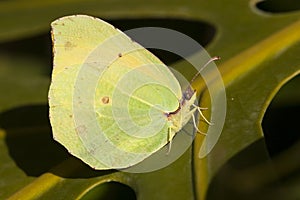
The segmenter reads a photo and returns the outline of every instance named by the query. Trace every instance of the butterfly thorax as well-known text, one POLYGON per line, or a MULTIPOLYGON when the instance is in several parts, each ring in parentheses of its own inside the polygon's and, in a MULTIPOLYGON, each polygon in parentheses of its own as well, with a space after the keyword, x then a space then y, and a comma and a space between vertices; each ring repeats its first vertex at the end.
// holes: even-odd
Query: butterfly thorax
POLYGON ((182 99, 180 100, 178 109, 176 111, 172 112, 167 115, 170 126, 171 129, 174 134, 180 130, 183 126, 185 126, 188 121, 189 121, 193 114, 192 107, 196 99, 196 92, 190 87, 188 87, 184 92, 182 96, 182 99))

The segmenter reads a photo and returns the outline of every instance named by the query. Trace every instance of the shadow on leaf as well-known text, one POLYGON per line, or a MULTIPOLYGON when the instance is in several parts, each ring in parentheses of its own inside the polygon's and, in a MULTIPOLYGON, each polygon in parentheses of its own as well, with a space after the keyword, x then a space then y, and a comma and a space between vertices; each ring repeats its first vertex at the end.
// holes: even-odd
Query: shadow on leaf
POLYGON ((70 155, 65 148, 53 140, 52 135, 51 128, 48 117, 48 105, 37 105, 35 106, 26 106, 17 108, 1 113, 0 118, 0 126, 5 130, 7 134, 5 139, 8 149, 10 155, 20 169, 21 169, 29 176, 38 176, 50 171, 52 173, 62 177, 75 178, 83 178, 92 177, 109 173, 111 171, 95 171, 77 159, 70 155), (65 160, 69 160, 72 164, 67 167, 64 163, 65 160))

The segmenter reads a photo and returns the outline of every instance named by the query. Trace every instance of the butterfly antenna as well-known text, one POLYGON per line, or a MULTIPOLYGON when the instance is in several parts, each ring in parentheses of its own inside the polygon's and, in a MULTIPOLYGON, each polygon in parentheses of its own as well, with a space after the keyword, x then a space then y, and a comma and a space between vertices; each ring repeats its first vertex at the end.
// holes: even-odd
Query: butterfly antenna
POLYGON ((194 76, 190 82, 191 85, 199 75, 203 69, 205 69, 210 63, 214 61, 222 59, 218 56, 214 56, 216 57, 213 57, 209 60, 207 62, 194 76))
POLYGON ((199 75, 203 69, 204 69, 212 62, 220 59, 219 55, 209 59, 205 65, 196 73, 190 82, 188 86, 183 93, 183 96, 180 104, 183 105, 186 100, 190 100, 193 95, 195 92, 196 91, 192 88, 191 84, 192 86, 192 84, 199 75))

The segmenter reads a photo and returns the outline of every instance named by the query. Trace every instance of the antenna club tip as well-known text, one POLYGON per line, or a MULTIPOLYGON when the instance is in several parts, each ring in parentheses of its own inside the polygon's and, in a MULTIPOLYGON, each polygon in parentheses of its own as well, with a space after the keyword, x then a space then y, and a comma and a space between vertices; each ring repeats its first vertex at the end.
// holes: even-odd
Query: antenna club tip
POLYGON ((194 81, 203 69, 207 67, 210 63, 214 61, 222 59, 219 57, 221 56, 217 56, 210 58, 204 66, 198 71, 196 75, 195 74, 190 83, 190 84, 194 81))
POLYGON ((220 56, 217 56, 213 57, 213 60, 220 60, 222 58, 220 56))

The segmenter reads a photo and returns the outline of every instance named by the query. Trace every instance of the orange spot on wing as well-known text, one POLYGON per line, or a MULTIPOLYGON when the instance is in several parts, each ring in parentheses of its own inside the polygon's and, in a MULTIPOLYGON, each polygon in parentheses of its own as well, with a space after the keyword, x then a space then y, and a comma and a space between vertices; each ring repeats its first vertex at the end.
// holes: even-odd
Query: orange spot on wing
POLYGON ((110 98, 106 96, 101 99, 101 100, 103 104, 108 104, 110 99, 108 99, 110 98))

